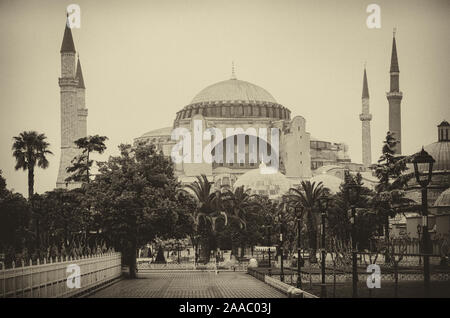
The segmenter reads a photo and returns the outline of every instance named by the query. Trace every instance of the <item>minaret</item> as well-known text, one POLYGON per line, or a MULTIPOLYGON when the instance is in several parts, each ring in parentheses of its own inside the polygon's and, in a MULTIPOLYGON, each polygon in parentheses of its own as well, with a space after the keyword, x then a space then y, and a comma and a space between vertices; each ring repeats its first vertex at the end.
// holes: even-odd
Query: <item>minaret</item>
POLYGON ((390 91, 386 93, 389 104, 389 131, 391 132, 398 142, 395 148, 395 154, 402 154, 401 147, 402 142, 401 137, 401 107, 402 93, 399 89, 399 70, 397 54, 395 34, 395 30, 394 28, 392 50, 390 72, 390 91))
POLYGON ((359 116, 362 123, 362 159, 363 165, 367 167, 372 164, 371 155, 371 142, 370 121, 372 120, 372 116, 369 111, 369 94, 368 85, 367 81, 366 68, 364 68, 363 84, 362 97, 362 112, 359 116))
POLYGON ((66 23, 63 40, 60 52, 61 54, 61 77, 59 78, 60 94, 61 132, 61 149, 59 170, 56 185, 57 188, 74 188, 80 185, 79 183, 64 181, 69 175, 65 169, 71 165, 71 160, 81 152, 75 145, 74 141, 84 135, 86 135, 85 128, 80 128, 80 122, 84 122, 85 127, 87 112, 84 105, 84 83, 81 71, 81 64, 78 65, 76 74, 75 61, 75 48, 71 30, 67 20, 66 23))
POLYGON ((76 78, 78 81, 77 90, 76 88, 77 94, 78 118, 78 128, 77 139, 87 136, 87 119, 88 111, 85 105, 85 87, 80 60, 78 55, 76 73, 76 78))

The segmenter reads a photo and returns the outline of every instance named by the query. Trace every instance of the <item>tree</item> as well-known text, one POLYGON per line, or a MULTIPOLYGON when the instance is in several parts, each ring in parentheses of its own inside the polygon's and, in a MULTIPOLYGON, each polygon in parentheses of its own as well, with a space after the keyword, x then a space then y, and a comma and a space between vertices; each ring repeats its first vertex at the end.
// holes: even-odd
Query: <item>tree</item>
POLYGON ((308 229, 309 245, 311 252, 311 260, 316 261, 317 237, 317 216, 320 211, 318 210, 319 199, 326 193, 324 188, 322 182, 317 183, 308 181, 302 181, 299 187, 289 189, 289 193, 286 197, 289 205, 298 206, 303 206, 306 219, 307 229, 308 229))
POLYGON ((220 191, 213 191, 213 182, 209 181, 206 175, 202 174, 201 176, 197 176, 197 180, 192 183, 185 186, 185 188, 191 191, 197 201, 197 208, 192 213, 192 218, 194 222, 194 226, 202 241, 202 250, 205 261, 209 261, 209 258, 211 250, 216 247, 216 221, 220 218, 224 220, 224 224, 226 225, 228 221, 227 214, 223 211, 222 202, 222 195, 220 191))
POLYGON ((157 152, 154 145, 139 143, 135 147, 123 144, 119 146, 120 156, 111 156, 107 162, 99 162, 99 173, 96 177, 87 187, 87 192, 90 198, 90 203, 94 209, 100 213, 102 221, 102 231, 110 243, 117 249, 123 252, 125 263, 129 265, 130 277, 136 277, 136 261, 137 247, 152 241, 156 236, 164 238, 173 236, 177 228, 178 212, 176 198, 178 184, 173 173, 173 165, 170 157, 165 157, 161 152, 157 152))
POLYGON ((73 173, 64 181, 70 181, 90 183, 90 171, 94 162, 90 158, 90 154, 94 152, 101 154, 106 150, 105 140, 109 139, 105 136, 93 135, 95 136, 90 136, 81 138, 75 141, 76 146, 80 149, 82 149, 82 153, 71 160, 72 165, 65 170, 69 173, 73 173))
POLYGON ((185 191, 178 191, 175 197, 176 210, 178 217, 175 227, 175 229, 172 234, 172 237, 178 240, 184 239, 188 237, 190 238, 194 251, 197 251, 199 236, 198 238, 197 228, 195 222, 195 211, 197 211, 197 203, 191 194, 190 194, 185 191))
MULTIPOLYGON (((404 189, 406 186, 408 181, 413 175, 403 173, 408 169, 407 164, 409 157, 401 156, 396 156, 394 149, 398 142, 397 142, 392 133, 388 132, 382 146, 382 154, 378 160, 378 164, 374 166, 375 174, 379 180, 379 182, 376 187, 376 194, 373 199, 373 207, 384 220, 385 238, 387 244, 389 240, 389 218, 395 217, 397 212, 396 209, 405 205, 409 205, 413 201, 404 197, 405 193, 404 189)), ((389 255, 387 252, 386 257, 386 261, 389 262, 389 255)))
POLYGON ((185 186, 189 189, 194 193, 195 197, 198 201, 198 209, 199 211, 196 215, 197 223, 200 218, 205 219, 210 222, 211 227, 212 231, 216 229, 215 224, 218 218, 222 217, 227 221, 227 216, 225 212, 219 210, 222 208, 221 203, 221 192, 217 190, 218 191, 213 191, 213 183, 208 180, 206 175, 202 174, 201 176, 197 176, 197 180, 194 182, 185 186))
POLYGON ((36 195, 34 208, 33 212, 37 230, 36 241, 40 254, 44 253, 49 248, 54 248, 65 251, 66 256, 70 255, 70 251, 76 247, 74 246, 87 248, 89 244, 88 240, 87 229, 91 221, 90 212, 86 204, 85 195, 83 189, 75 189, 71 190, 61 189, 56 189, 47 192, 42 195, 36 195))
POLYGON ((251 190, 249 189, 244 190, 244 186, 241 186, 234 189, 234 191, 228 190, 222 196, 222 200, 224 208, 228 216, 230 226, 228 233, 233 253, 236 256, 237 246, 237 242, 241 247, 241 256, 243 256, 244 249, 246 245, 255 245, 259 239, 257 228, 258 225, 263 225, 263 222, 258 222, 258 214, 257 208, 261 207, 258 202, 259 196, 250 194, 251 190), (249 222, 250 219, 253 222, 249 222))
POLYGON ((226 210, 229 212, 228 217, 237 220, 241 228, 245 228, 247 224, 246 217, 247 212, 258 203, 252 200, 255 197, 250 194, 250 189, 245 190, 243 186, 239 186, 234 191, 228 190, 225 194, 222 200, 226 205, 228 209, 226 210))
POLYGON ((29 243, 32 242, 32 234, 28 229, 29 222, 31 215, 29 204, 21 194, 12 192, 6 188, 6 180, 2 177, 2 172, 0 169, 0 252, 5 253, 5 260, 7 264, 14 260, 15 260, 15 254, 21 252, 23 248, 30 248, 29 243))
POLYGON ((336 240, 340 241, 338 246, 342 246, 349 243, 351 238, 351 227, 352 229, 350 210, 352 205, 355 207, 357 214, 355 226, 356 235, 355 239, 360 249, 369 249, 373 238, 377 231, 381 221, 378 215, 372 212, 371 207, 371 200, 374 194, 369 188, 365 187, 360 174, 352 175, 346 171, 344 182, 340 186, 340 191, 333 196, 331 203, 328 209, 328 229, 327 233, 336 240), (349 192, 350 188, 356 189, 354 191, 349 192))
POLYGON ((36 166, 45 169, 50 165, 46 157, 46 156, 53 153, 48 149, 50 145, 46 140, 47 138, 44 134, 40 134, 35 131, 24 131, 18 136, 13 137, 14 142, 12 148, 14 156, 16 160, 15 170, 23 169, 24 170, 28 170, 28 198, 31 199, 34 193, 34 170, 36 166))

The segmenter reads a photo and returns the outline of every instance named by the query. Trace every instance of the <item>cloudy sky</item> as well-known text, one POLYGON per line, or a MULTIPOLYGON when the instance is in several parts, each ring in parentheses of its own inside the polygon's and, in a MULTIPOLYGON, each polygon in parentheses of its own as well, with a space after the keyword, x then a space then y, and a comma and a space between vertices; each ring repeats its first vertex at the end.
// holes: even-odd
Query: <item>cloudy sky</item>
POLYGON ((129 142, 147 131, 172 125, 175 114, 206 86, 231 77, 231 61, 235 61, 237 78, 262 86, 295 115, 303 115, 307 121, 307 130, 316 138, 349 144, 352 161, 361 162, 361 124, 360 120, 363 65, 367 63, 372 119, 372 156, 374 161, 379 157, 382 141, 388 128, 388 104, 384 93, 389 90, 389 68, 393 27, 397 27, 397 42, 400 70, 400 86, 404 96, 402 103, 403 153, 414 153, 421 145, 437 141, 437 125, 444 119, 450 120, 450 91, 448 82, 450 71, 450 2, 446 0, 415 1, 373 0, 369 1, 229 0, 78 1, 46 0, 35 1, 15 0, 0 0, 0 165, 9 187, 23 193, 27 191, 27 177, 25 172, 15 170, 11 151, 12 137, 25 130, 35 130, 47 134, 54 156, 50 157, 50 168, 36 171, 35 190, 40 193, 54 188, 59 164, 60 126, 60 112, 58 78, 60 74, 60 49, 64 28, 66 7, 73 2, 81 6, 81 28, 73 30, 75 46, 80 55, 87 90, 88 134, 108 135, 108 152, 98 159, 117 153, 117 144, 129 142), (366 8, 373 2, 381 7, 381 29, 368 29, 366 8))

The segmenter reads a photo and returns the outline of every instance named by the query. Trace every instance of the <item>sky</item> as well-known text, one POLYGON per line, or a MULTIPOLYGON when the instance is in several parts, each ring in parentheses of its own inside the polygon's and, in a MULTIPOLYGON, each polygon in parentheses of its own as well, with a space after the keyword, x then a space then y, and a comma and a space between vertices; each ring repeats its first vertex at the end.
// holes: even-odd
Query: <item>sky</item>
POLYGON ((388 129, 388 104, 385 93, 389 90, 389 72, 393 27, 397 28, 396 38, 400 71, 400 88, 403 93, 402 108, 402 149, 404 154, 414 153, 422 146, 437 141, 437 125, 444 119, 450 120, 450 89, 448 80, 450 72, 450 0, 441 0, 302 1, 296 0, 176 0, 124 1, 0 0, 0 167, 10 189, 27 194, 27 172, 14 170, 15 161, 11 153, 12 138, 24 130, 35 130, 46 134, 54 155, 49 157, 50 167, 36 170, 35 191, 40 194, 55 187, 60 155, 60 102, 58 80, 60 73, 60 49, 65 25, 66 7, 73 2, 81 7, 81 28, 72 30, 76 49, 80 55, 86 89, 86 105, 89 110, 88 133, 109 136, 107 153, 95 158, 102 161, 117 153, 119 143, 132 143, 133 139, 148 131, 173 125, 176 112, 189 103, 196 94, 208 85, 230 78, 232 60, 235 64, 237 78, 259 85, 271 93, 278 102, 291 110, 292 116, 300 115, 306 118, 306 129, 315 138, 348 144, 351 161, 361 162, 361 124, 360 119, 363 69, 366 62, 370 96, 372 156, 374 162, 379 158, 383 140, 388 129), (381 9, 381 29, 369 29, 366 24, 368 4, 377 3, 381 9))

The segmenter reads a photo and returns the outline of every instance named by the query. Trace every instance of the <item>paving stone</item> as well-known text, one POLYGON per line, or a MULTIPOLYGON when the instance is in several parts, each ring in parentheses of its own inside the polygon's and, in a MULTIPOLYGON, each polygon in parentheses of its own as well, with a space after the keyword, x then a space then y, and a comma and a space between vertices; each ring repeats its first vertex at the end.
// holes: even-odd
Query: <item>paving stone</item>
POLYGON ((156 273, 139 273, 137 279, 124 279, 115 284, 97 292, 90 297, 95 298, 111 298, 122 297, 126 298, 130 297, 135 298, 282 298, 286 296, 268 285, 260 281, 245 273, 239 272, 223 272, 216 275, 214 272, 160 272, 156 273))

